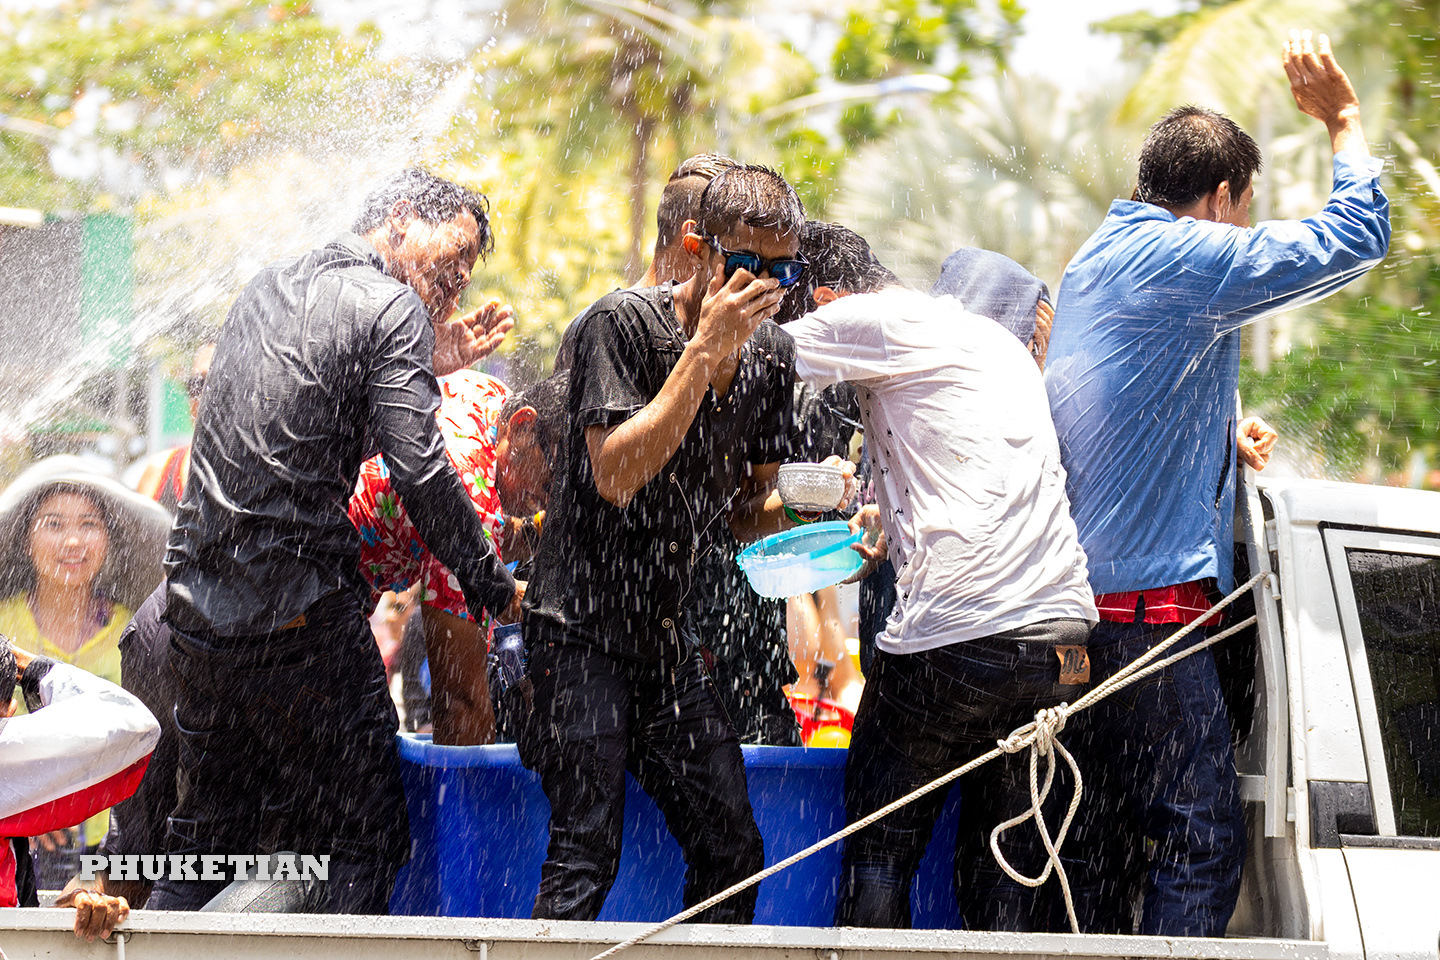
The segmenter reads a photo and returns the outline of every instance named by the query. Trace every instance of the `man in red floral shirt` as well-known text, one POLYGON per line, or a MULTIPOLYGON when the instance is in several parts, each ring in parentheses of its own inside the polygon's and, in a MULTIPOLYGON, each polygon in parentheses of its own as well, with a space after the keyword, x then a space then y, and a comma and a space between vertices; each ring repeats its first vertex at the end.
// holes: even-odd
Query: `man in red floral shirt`
MULTIPOLYGON (((363 463, 348 512, 362 539, 360 567, 377 600, 383 591, 401 592, 418 582, 432 682, 434 743, 469 744, 493 742, 495 721, 485 673, 485 656, 490 625, 472 622, 456 577, 429 553, 392 487, 384 458, 377 456, 363 463)), ((550 476, 564 417, 563 380, 543 381, 519 393, 511 393, 498 379, 465 369, 440 380, 441 404, 436 417, 451 461, 471 499, 486 534, 506 562, 526 559, 531 545, 525 534, 538 532, 548 494, 550 476)))

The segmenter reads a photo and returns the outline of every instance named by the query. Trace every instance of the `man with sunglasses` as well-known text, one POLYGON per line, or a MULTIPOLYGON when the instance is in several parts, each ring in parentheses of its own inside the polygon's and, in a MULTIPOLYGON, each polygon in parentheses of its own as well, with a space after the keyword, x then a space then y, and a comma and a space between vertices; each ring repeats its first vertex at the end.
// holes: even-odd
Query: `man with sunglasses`
MULTIPOLYGON (((550 845, 532 915, 545 919, 592 919, 599 913, 619 865, 625 770, 632 772, 664 813, 689 865, 683 902, 694 904, 763 868, 763 844, 751 810, 738 740, 681 620, 697 563, 718 527, 726 525, 742 540, 782 528, 785 514, 767 482, 788 450, 794 351, 769 319, 804 268, 796 256, 804 213, 795 192, 780 176, 762 167, 740 166, 720 172, 703 192, 696 221, 687 225, 682 245, 695 266, 689 280, 608 294, 577 319, 570 369, 568 461, 554 476, 546 528, 526 594, 525 631, 535 708, 519 738, 523 762, 539 773, 551 808, 550 845)), ((756 902, 753 888, 699 914, 696 922, 750 923, 756 902)))
MULTIPOLYGON (((683 617, 693 635, 702 639, 701 653, 724 710, 742 743, 801 746, 800 728, 783 688, 798 678, 786 644, 786 601, 758 596, 750 587, 735 558, 741 546, 727 529, 712 530, 710 548, 699 557, 683 617)), ((716 153, 691 155, 675 167, 661 193, 656 214, 656 237, 651 263, 636 287, 654 287, 666 282, 682 283, 694 274, 694 260, 683 244, 688 230, 698 215, 700 199, 709 183, 724 170, 740 166, 740 161, 716 153)), ((580 325, 572 323, 564 331, 557 351, 554 370, 558 373, 569 370, 580 325)), ((780 313, 773 318, 779 324, 801 284, 790 285, 780 313)))

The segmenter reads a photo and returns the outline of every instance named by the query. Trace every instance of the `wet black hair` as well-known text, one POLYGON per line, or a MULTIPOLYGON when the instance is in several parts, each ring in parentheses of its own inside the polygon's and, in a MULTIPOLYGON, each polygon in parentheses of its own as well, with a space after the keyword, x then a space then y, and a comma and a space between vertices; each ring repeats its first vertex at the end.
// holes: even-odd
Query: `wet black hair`
POLYGON ((662 192, 657 211, 657 236, 655 248, 656 255, 679 240, 684 222, 697 219, 701 196, 708 184, 724 170, 741 166, 740 162, 724 155, 707 153, 689 157, 676 168, 662 192))
POLYGON ((479 230, 479 251, 483 261, 493 249, 494 243, 488 220, 488 200, 485 195, 419 168, 409 168, 387 178, 362 201, 361 211, 352 225, 352 232, 364 235, 383 224, 397 202, 409 201, 421 219, 431 223, 444 223, 452 220, 467 208, 476 220, 479 230))
POLYGON ((1173 109, 1152 126, 1142 146, 1136 187, 1131 199, 1175 210, 1189 206, 1217 188, 1221 182, 1228 181, 1232 198, 1238 198, 1250 184, 1263 162, 1257 143, 1228 117, 1207 108, 1188 105, 1173 109))
POLYGON ((800 282, 789 288, 775 319, 781 324, 796 319, 814 309, 813 292, 822 286, 846 293, 866 293, 900 283, 898 277, 880 262, 864 238, 843 225, 812 220, 806 222, 801 232, 800 255, 809 262, 800 282))
POLYGON ((17 680, 17 662, 10 642, 7 637, 0 635, 0 711, 11 701, 17 680))
POLYGON ((556 470, 566 434, 568 423, 568 371, 563 371, 520 390, 512 392, 500 408, 500 422, 507 422, 519 408, 527 406, 534 408, 537 413, 534 424, 536 439, 551 470, 556 470))
POLYGON ((742 164, 722 171, 706 186, 700 198, 696 232, 705 237, 725 237, 740 223, 753 227, 799 234, 805 222, 804 208, 792 186, 773 170, 759 165, 742 164))

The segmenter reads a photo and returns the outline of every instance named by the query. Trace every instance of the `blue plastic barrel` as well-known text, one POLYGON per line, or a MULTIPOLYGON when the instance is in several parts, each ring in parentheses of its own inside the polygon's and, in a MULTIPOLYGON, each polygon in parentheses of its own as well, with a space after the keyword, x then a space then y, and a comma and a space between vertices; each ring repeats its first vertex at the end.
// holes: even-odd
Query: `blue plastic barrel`
MULTIPOLYGON (((402 735, 399 742, 412 838, 412 859, 399 876, 390 906, 394 914, 522 918, 530 916, 548 838, 549 807, 536 775, 522 767, 514 745, 459 747, 437 746, 425 739, 402 735)), ((845 749, 743 746, 751 802, 765 845, 766 865, 780 861, 844 827, 842 796, 845 749)), ((623 849, 618 876, 599 916, 601 920, 657 922, 681 911, 685 867, 679 850, 654 802, 627 776, 623 849)), ((837 893, 840 857, 838 843, 763 881, 758 894, 756 923, 830 927, 837 893)), ((952 864, 959 792, 952 792, 918 874, 912 899, 916 928, 959 928, 952 876, 952 864)))

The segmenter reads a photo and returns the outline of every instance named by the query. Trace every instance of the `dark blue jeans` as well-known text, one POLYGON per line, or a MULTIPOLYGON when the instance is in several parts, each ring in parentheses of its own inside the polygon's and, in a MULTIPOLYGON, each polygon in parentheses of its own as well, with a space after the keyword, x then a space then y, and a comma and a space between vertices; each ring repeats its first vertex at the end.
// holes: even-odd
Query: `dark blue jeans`
MULTIPOLYGON (((974 758, 1030 720, 1039 709, 1078 699, 1085 689, 1079 684, 1060 684, 1057 645, 1085 644, 1090 629, 1084 621, 1059 619, 917 653, 895 654, 877 651, 857 713, 845 774, 845 812, 852 823, 974 758)), ((1053 904, 1030 888, 1014 883, 996 864, 987 844, 992 827, 1030 807, 1028 759, 1023 753, 994 760, 961 779, 962 817, 955 855, 956 887, 967 928, 1031 930, 1053 928, 1053 904)), ((948 792, 940 788, 849 837, 844 848, 835 925, 904 928, 911 926, 910 886, 948 792)), ((1007 834, 1001 845, 1013 867, 1028 875, 1039 874, 1046 856, 1033 825, 1023 825, 1007 834)), ((1046 817, 1053 833, 1062 818, 1071 785, 1058 779, 1046 817)))
MULTIPOLYGON (((534 918, 593 920, 601 909, 620 866, 626 769, 657 804, 687 863, 683 902, 690 907, 764 868, 763 842, 751 808, 741 749, 698 654, 682 655, 678 663, 628 661, 583 644, 563 642, 563 634, 531 628, 536 621, 527 618, 526 629, 534 707, 517 740, 523 763, 538 773, 551 809, 549 845, 533 910, 534 918)), ((750 923, 753 919, 758 887, 752 887, 695 916, 693 923, 750 923)))
MULTIPOLYGON (((1076 829, 1064 852, 1070 871, 1083 931, 1105 933, 1132 933, 1137 889, 1144 876, 1143 910, 1138 932, 1166 936, 1222 936, 1236 904, 1246 845, 1246 833, 1227 716, 1211 651, 1203 650, 1109 697, 1070 720, 1067 742, 1080 764, 1087 788, 1076 829), (1155 844, 1148 858, 1142 846, 1147 839, 1155 844)), ((1101 623, 1091 636, 1092 678, 1098 683, 1181 628, 1180 624, 1101 623)), ((1165 655, 1204 638, 1199 630, 1165 655)))

